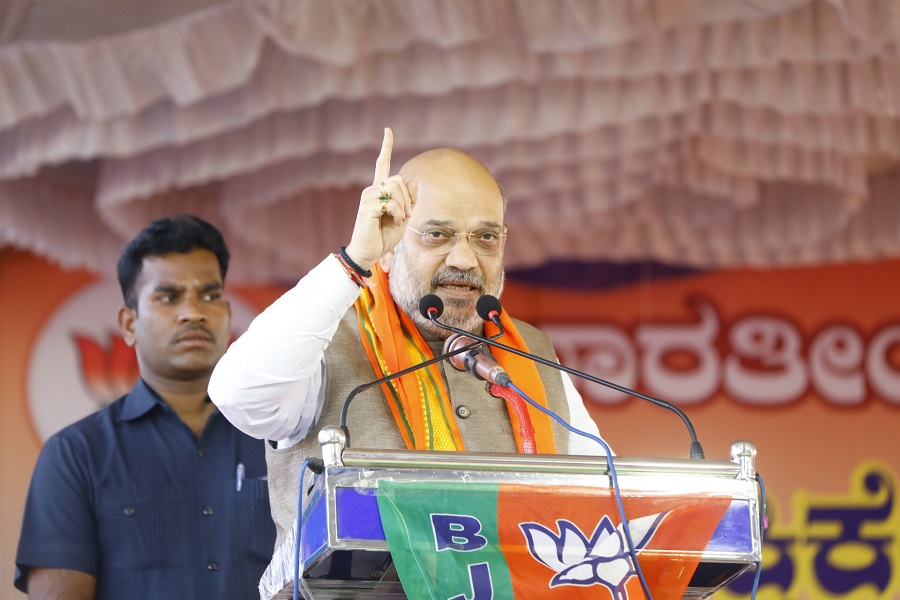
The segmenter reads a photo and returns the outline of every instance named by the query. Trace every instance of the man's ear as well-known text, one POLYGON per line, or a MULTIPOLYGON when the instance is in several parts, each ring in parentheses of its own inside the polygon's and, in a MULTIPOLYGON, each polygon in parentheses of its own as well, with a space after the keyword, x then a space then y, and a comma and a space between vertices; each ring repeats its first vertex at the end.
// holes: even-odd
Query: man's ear
POLYGON ((126 306, 122 306, 117 313, 117 318, 121 333, 124 340, 129 347, 133 347, 136 340, 134 330, 134 323, 137 317, 136 311, 126 306))
POLYGON ((378 261, 382 269, 385 273, 389 273, 394 259, 395 251, 391 250, 378 261))

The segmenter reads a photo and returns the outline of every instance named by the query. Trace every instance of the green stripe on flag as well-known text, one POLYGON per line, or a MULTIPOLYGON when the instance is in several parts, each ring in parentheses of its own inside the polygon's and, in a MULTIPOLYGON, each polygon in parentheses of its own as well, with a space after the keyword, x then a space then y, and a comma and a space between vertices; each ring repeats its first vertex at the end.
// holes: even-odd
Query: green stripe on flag
POLYGON ((410 598, 444 600, 463 596, 470 600, 488 597, 475 593, 479 585, 485 585, 488 572, 493 598, 514 598, 508 567, 499 542, 497 511, 498 485, 474 483, 399 482, 383 479, 378 481, 377 499, 386 539, 406 595, 410 598))

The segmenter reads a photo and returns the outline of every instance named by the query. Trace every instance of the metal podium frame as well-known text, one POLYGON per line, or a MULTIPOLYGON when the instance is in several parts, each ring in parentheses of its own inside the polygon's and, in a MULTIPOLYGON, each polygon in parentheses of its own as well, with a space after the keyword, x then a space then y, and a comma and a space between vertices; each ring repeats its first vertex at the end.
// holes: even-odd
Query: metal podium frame
MULTIPOLYGON (((327 427, 319 435, 325 467, 321 475, 317 475, 303 504, 300 597, 315 599, 364 598, 406 598, 392 565, 377 509, 376 491, 378 479, 389 478, 395 481, 480 482, 609 489, 611 485, 605 458, 584 456, 433 452, 393 450, 344 449, 344 434, 337 428, 327 427)), ((733 443, 730 461, 633 458, 617 457, 613 459, 621 495, 657 495, 669 497, 703 494, 731 497, 731 506, 704 551, 684 598, 707 598, 762 559, 762 534, 759 490, 755 468, 756 448, 748 440, 733 443)), ((277 550, 259 585, 262 600, 292 599, 297 528, 296 523, 277 550)))

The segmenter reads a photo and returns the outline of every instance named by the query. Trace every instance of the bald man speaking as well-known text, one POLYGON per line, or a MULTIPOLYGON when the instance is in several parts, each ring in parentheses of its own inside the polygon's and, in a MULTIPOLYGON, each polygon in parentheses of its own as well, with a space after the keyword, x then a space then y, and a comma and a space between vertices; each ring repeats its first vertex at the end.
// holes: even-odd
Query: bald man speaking
MULTIPOLYGON (((355 387, 428 360, 439 354, 449 333, 418 313, 420 298, 436 293, 446 306, 441 322, 482 336, 498 330, 478 315, 475 302, 484 294, 500 297, 504 284, 504 245, 509 232, 505 223, 506 196, 485 165, 462 151, 446 148, 429 150, 413 158, 391 176, 392 131, 386 128, 382 149, 376 161, 373 184, 362 191, 351 241, 324 260, 255 319, 248 331, 233 344, 215 368, 209 387, 210 397, 232 423, 249 435, 269 440, 267 454, 270 496, 278 536, 276 548, 296 518, 298 473, 305 457, 321 455, 316 432, 325 426, 338 424, 343 402, 355 387)), ((400 377, 355 401, 346 419, 355 447, 444 451, 521 452, 526 442, 503 401, 480 381, 441 362, 400 377)), ((524 393, 581 430, 600 436, 567 374, 505 352, 495 357, 524 393)), ((602 447, 569 432, 540 411, 528 408, 535 432, 529 443, 539 453, 602 454, 602 447)), ((550 339, 535 328, 503 313, 504 344, 557 361, 550 339)))

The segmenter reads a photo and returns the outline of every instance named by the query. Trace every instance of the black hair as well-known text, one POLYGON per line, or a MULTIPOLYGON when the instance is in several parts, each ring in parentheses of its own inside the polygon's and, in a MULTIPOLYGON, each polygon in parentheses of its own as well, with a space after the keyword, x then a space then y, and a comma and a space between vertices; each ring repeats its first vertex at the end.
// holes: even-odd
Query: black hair
POLYGON ((223 282, 227 272, 230 254, 221 232, 213 225, 196 216, 182 214, 175 216, 154 220, 137 235, 124 249, 118 261, 117 270, 118 279, 126 306, 132 309, 137 309, 137 299, 135 295, 135 284, 141 272, 144 258, 162 256, 172 253, 185 254, 197 249, 205 249, 213 253, 218 261, 223 282))

